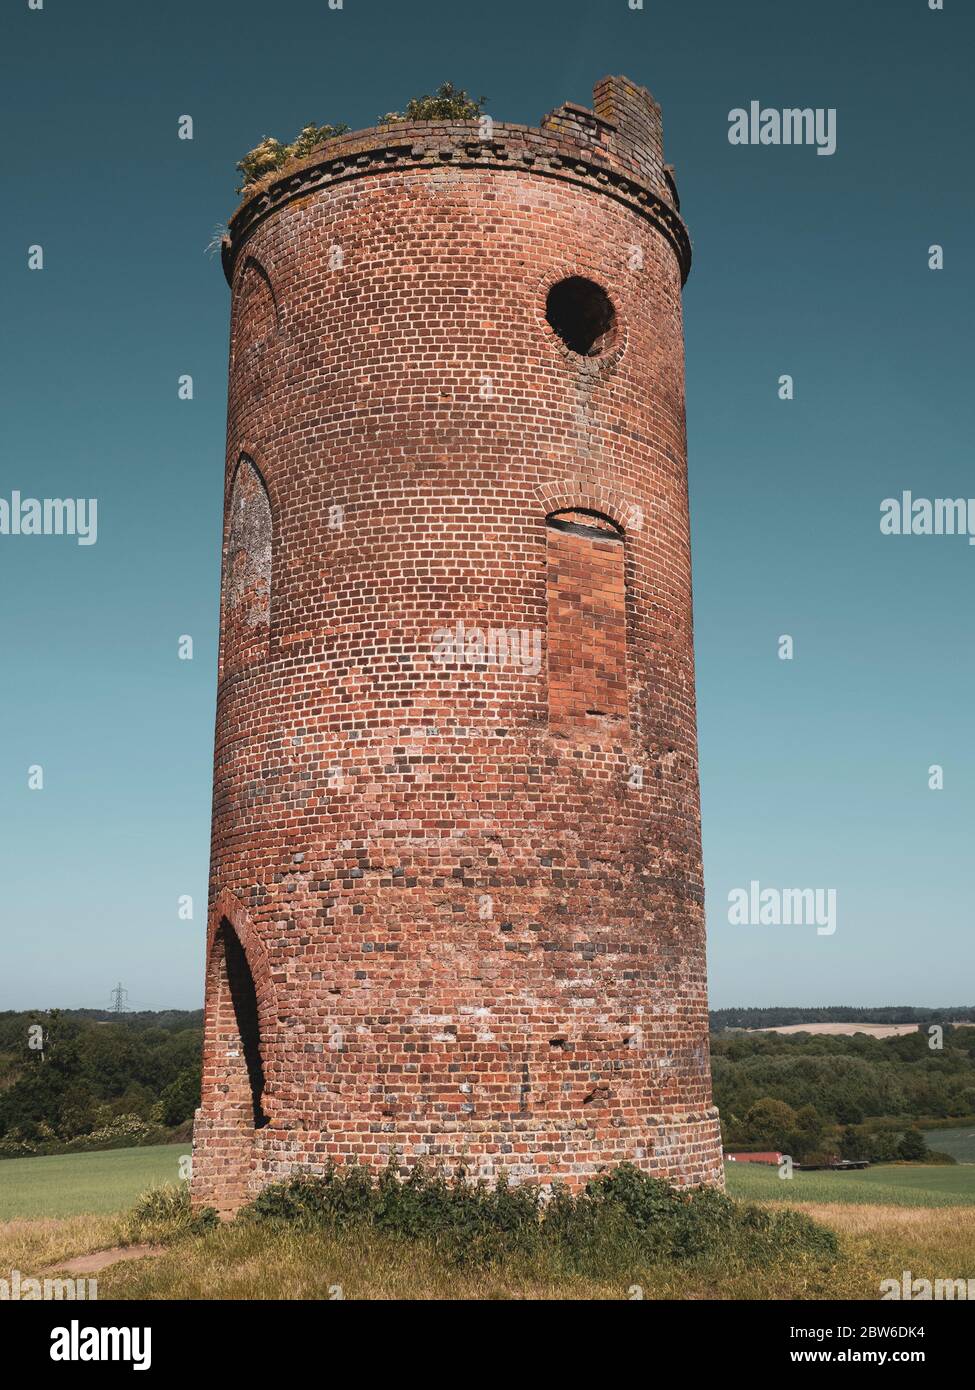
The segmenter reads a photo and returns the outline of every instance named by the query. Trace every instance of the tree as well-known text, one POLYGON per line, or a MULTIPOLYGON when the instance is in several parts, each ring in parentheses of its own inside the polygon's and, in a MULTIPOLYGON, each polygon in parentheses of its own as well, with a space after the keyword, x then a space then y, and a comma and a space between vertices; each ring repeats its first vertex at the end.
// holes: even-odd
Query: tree
POLYGON ((890 1162, 898 1158, 898 1142, 895 1134, 889 1131, 881 1130, 870 1135, 867 1143, 868 1155, 872 1162, 879 1163, 890 1162))
POLYGON ((852 1161, 858 1161, 868 1157, 867 1144, 855 1128, 847 1126, 840 1135, 839 1148, 841 1158, 852 1161))
POLYGON ((780 1151, 788 1149, 797 1127, 797 1116, 792 1107, 780 1100, 766 1098, 755 1102, 748 1110, 744 1118, 743 1131, 748 1141, 758 1146, 780 1151))
MULTIPOLYGON (((790 1153, 800 1161, 811 1161, 814 1155, 818 1156, 829 1125, 812 1104, 801 1106, 796 1115, 796 1125, 794 1133, 789 1140, 787 1146, 790 1153)), ((834 1147, 831 1139, 827 1147, 834 1147)))
POLYGON ((192 1118, 195 1110, 200 1103, 201 1081, 200 1065, 198 1064, 185 1070, 162 1091, 154 1113, 161 1123, 168 1126, 174 1126, 192 1118))
POLYGON ((930 1152, 923 1133, 915 1127, 908 1130, 902 1137, 897 1147, 897 1156, 904 1161, 916 1162, 924 1160, 930 1152))

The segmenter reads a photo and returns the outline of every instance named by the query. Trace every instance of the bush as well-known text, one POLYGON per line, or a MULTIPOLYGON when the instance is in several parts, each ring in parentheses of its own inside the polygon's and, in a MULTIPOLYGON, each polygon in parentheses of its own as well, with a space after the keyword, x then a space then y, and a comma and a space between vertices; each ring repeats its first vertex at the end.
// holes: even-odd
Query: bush
POLYGON ((425 1242, 457 1265, 485 1265, 519 1255, 543 1258, 567 1273, 603 1274, 614 1269, 631 1269, 640 1261, 738 1260, 750 1266, 783 1257, 833 1260, 838 1248, 834 1235, 795 1211, 771 1212, 733 1200, 714 1188, 679 1191, 625 1163, 591 1182, 579 1196, 558 1188, 547 1199, 537 1186, 510 1187, 503 1176, 492 1186, 469 1182, 462 1171, 451 1179, 415 1167, 405 1182, 398 1180, 393 1160, 377 1181, 368 1169, 352 1165, 339 1169, 330 1165, 321 1177, 301 1175, 265 1188, 237 1219, 305 1230, 368 1227, 408 1240, 425 1242))
POLYGON ((287 147, 274 137, 265 137, 255 148, 250 151, 237 163, 236 167, 242 177, 237 191, 241 192, 247 186, 259 180, 283 164, 287 157, 287 147))
POLYGON ((898 1137, 895 1132, 881 1130, 866 1136, 866 1142, 867 1156, 872 1163, 885 1163, 895 1161, 899 1156, 899 1146, 898 1137))
POLYGON ((267 137, 256 147, 245 155, 236 166, 242 177, 237 189, 238 193, 288 162, 309 155, 318 147, 348 131, 349 127, 345 124, 331 125, 321 125, 307 124, 290 144, 285 145, 273 137, 267 137))
POLYGON ((220 1224, 218 1214, 213 1208, 203 1208, 196 1212, 191 1209, 188 1184, 166 1184, 149 1189, 141 1195, 125 1222, 124 1237, 130 1243, 165 1243, 190 1235, 202 1234, 220 1224))
POLYGON ((474 100, 464 89, 455 88, 452 82, 443 82, 434 95, 425 95, 411 99, 408 103, 404 113, 390 112, 379 118, 379 124, 407 121, 465 120, 478 120, 487 99, 483 97, 474 100))
POLYGON ((181 1072, 177 1078, 163 1089, 153 1110, 153 1116, 159 1123, 170 1127, 179 1125, 192 1118, 200 1102, 201 1076, 201 1068, 199 1062, 181 1072))
POLYGON ((28 1140, 16 1130, 0 1141, 0 1158, 64 1154, 135 1147, 170 1141, 172 1137, 169 1131, 144 1121, 137 1115, 123 1114, 114 1117, 90 1132, 70 1139, 59 1138, 48 1126, 40 1125, 35 1127, 36 1136, 28 1140))

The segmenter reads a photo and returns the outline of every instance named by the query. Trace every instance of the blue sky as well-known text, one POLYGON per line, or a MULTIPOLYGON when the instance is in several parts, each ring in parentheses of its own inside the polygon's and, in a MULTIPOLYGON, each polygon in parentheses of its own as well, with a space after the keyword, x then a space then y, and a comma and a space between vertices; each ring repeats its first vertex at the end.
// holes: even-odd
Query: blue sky
POLYGON ((340 12, 321 0, 171 0, 164 6, 46 0, 41 12, 11 1, 3 16, 5 205, 0 244, 5 311, 0 495, 98 497, 98 542, 0 536, 0 816, 4 891, 0 917, 0 1007, 103 1006, 120 978, 134 1007, 197 1007, 201 1001, 217 626, 229 292, 207 246, 236 203, 234 162, 267 133, 289 139, 309 120, 363 126, 448 78, 480 95, 495 118, 532 123, 566 98, 589 105, 595 79, 622 71, 655 92, 696 253, 685 305, 701 769, 712 1004, 972 1003, 975 796, 973 585, 975 550, 959 537, 881 537, 880 502, 909 488, 918 497, 972 497, 972 116, 968 80, 975 15, 957 0, 932 13, 924 0, 822 0, 810 7, 765 0, 650 0, 637 12, 624 0, 496 0, 487 8, 435 0, 345 0, 340 12), (729 926, 728 892, 750 884, 837 889, 837 929, 729 926), (728 112, 749 105, 836 108, 838 150, 729 145, 728 112), (177 377, 193 374, 194 400, 177 400, 177 377), (930 244, 945 246, 945 270, 928 270, 930 244), (43 765, 44 791, 28 791, 27 767, 43 765), (27 247, 43 245, 44 270, 27 270, 27 247), (778 400, 778 376, 794 376, 795 400, 778 400), (193 115, 194 140, 177 140, 179 115, 193 115), (194 637, 194 660, 177 660, 179 635, 194 637), (195 920, 178 919, 179 895, 194 896, 195 920), (782 633, 795 638, 795 660, 777 659, 782 633), (944 790, 928 790, 928 767, 944 766, 944 790))

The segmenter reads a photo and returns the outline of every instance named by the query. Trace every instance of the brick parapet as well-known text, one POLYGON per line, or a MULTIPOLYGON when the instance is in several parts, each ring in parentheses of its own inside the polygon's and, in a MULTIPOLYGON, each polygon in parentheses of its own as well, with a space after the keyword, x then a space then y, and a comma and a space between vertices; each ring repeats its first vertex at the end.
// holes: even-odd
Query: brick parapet
POLYGON ((557 179, 596 190, 627 205, 655 226, 674 251, 685 282, 691 266, 691 241, 680 213, 672 167, 664 165, 659 108, 648 92, 623 78, 604 78, 593 92, 601 113, 569 102, 544 117, 540 127, 491 120, 488 131, 477 121, 394 122, 351 132, 331 139, 305 158, 292 161, 250 186, 231 217, 221 251, 225 275, 231 283, 237 259, 254 229, 283 206, 338 183, 406 168, 435 169, 445 166, 496 169, 524 168, 541 177, 557 179))

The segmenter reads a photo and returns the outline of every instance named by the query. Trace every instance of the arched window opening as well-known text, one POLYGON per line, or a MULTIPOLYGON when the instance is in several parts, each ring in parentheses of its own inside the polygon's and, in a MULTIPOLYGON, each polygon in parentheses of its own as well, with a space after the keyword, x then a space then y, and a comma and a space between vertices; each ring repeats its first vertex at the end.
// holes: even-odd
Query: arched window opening
POLYGON ((549 718, 551 724, 593 724, 604 720, 625 718, 629 709, 626 679, 626 608, 625 545, 622 530, 607 517, 584 507, 555 512, 546 518, 549 718))
POLYGON ((263 1107, 265 1080, 261 1050, 257 996, 247 957, 233 927, 224 919, 215 938, 214 947, 219 975, 213 997, 216 1014, 216 1034, 220 1061, 224 1069, 221 1080, 230 1108, 236 1110, 258 1129, 269 1123, 263 1107))

